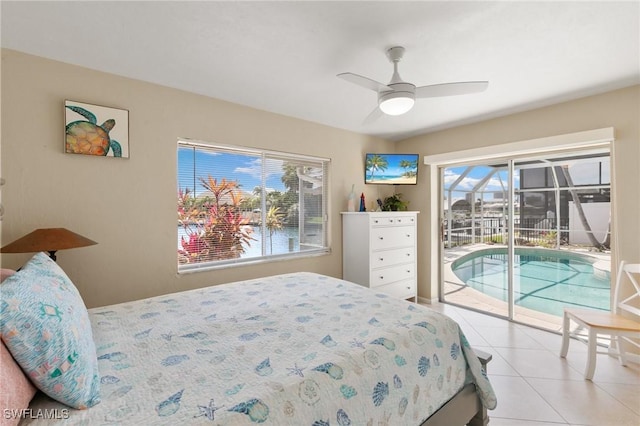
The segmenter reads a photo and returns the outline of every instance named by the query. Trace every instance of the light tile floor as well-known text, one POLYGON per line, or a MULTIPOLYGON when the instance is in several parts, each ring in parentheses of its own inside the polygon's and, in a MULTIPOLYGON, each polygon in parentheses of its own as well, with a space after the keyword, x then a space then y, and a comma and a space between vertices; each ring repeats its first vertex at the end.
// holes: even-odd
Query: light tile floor
POLYGON ((488 374, 498 398, 498 407, 490 412, 490 426, 549 426, 553 425, 640 426, 640 365, 631 362, 628 367, 621 366, 616 358, 598 354, 594 381, 583 380, 583 373, 586 362, 586 345, 576 340, 571 341, 567 358, 559 358, 562 336, 450 305, 441 303, 428 306, 448 315, 459 323, 472 346, 492 354, 493 358, 488 367, 488 374))

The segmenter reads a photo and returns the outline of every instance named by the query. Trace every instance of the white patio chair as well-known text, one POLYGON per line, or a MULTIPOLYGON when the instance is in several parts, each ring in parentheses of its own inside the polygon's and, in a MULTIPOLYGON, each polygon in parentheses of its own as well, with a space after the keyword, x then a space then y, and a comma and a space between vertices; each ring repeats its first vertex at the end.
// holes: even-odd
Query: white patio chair
POLYGON ((588 359, 584 375, 585 380, 592 380, 595 371, 596 359, 596 353, 602 353, 617 356, 622 366, 627 366, 625 345, 632 345, 640 349, 640 286, 635 276, 640 275, 640 264, 628 264, 622 261, 618 270, 614 291, 614 302, 612 312, 606 312, 593 310, 564 308, 562 344, 560 355, 564 359, 568 351, 570 337, 585 337, 580 331, 587 330, 588 359), (610 346, 608 351, 597 351, 597 341, 599 335, 610 335, 610 346), (626 298, 622 299, 621 282, 626 277, 632 284, 632 293, 626 298), (570 332, 570 321, 574 321, 578 326, 575 331, 570 332), (623 311, 630 315, 621 316, 623 311))

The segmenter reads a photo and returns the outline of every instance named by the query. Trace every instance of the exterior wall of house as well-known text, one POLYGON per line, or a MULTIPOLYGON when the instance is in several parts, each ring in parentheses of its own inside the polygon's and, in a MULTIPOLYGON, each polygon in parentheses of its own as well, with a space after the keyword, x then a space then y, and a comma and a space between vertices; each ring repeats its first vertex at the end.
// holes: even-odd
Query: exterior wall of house
MULTIPOLYGON (((7 182, 2 187, 2 246, 38 228, 64 227, 98 242, 95 246, 58 252, 58 262, 76 284, 89 307, 103 305, 228 282, 287 272, 310 271, 337 277, 342 276, 341 224, 339 212, 347 208, 347 196, 352 184, 370 200, 376 199, 378 189, 363 185, 365 153, 393 151, 391 142, 148 83, 99 72, 10 50, 2 50, 1 76, 2 128, 1 175, 7 182), (188 274, 177 274, 177 184, 176 179, 177 141, 181 137, 210 142, 245 146, 331 158, 330 191, 330 236, 332 251, 330 255, 188 274), (117 159, 64 154, 64 99, 129 110, 130 159, 117 159)), ((29 259, 31 254, 2 254, 1 267, 16 269, 29 259)), ((380 189, 382 195, 393 188, 380 189)))
MULTIPOLYGON (((602 202, 598 203, 586 203, 582 204, 583 211, 595 238, 600 242, 604 241, 607 235, 610 216, 611 203, 602 202)), ((571 230, 569 233, 569 244, 590 245, 591 242, 583 225, 580 220, 579 215, 574 202, 569 202, 569 222, 571 230)))
MULTIPOLYGON (((612 200, 616 204, 612 214, 612 245, 614 249, 612 261, 614 271, 619 259, 631 262, 640 262, 640 221, 637 216, 640 209, 640 91, 640 85, 626 88, 502 117, 422 135, 398 142, 396 146, 396 152, 415 152, 425 156, 491 146, 586 131, 613 127, 615 132, 611 162, 612 180, 612 200)), ((423 212, 419 217, 418 230, 418 251, 419 255, 418 286, 419 296, 428 299, 438 299, 438 225, 436 197, 432 197, 432 191, 437 191, 437 173, 428 173, 424 170, 418 173, 419 185, 402 191, 411 202, 411 208, 423 212)))

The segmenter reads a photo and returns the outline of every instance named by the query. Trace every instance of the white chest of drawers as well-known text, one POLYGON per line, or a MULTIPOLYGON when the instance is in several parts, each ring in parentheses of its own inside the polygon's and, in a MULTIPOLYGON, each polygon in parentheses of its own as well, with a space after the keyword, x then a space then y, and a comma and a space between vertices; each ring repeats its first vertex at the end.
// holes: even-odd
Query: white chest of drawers
POLYGON ((417 212, 343 212, 342 216, 343 254, 343 279, 351 281, 397 298, 406 299, 412 298, 417 302, 417 277, 416 250, 417 212))

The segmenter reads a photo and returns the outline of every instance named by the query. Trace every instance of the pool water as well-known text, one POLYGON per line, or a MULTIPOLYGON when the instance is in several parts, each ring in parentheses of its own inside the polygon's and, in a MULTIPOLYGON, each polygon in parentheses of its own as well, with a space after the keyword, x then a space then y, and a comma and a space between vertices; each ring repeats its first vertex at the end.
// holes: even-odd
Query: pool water
MULTIPOLYGON (((595 273, 591 262, 584 256, 550 250, 516 249, 514 268, 514 299, 516 305, 557 316, 562 316, 564 307, 590 308, 609 311, 610 307, 610 280, 608 272, 595 273)), ((456 276, 469 286, 487 295, 508 302, 507 278, 508 260, 506 249, 491 249, 478 251, 456 260, 452 265, 452 269, 456 276)))

